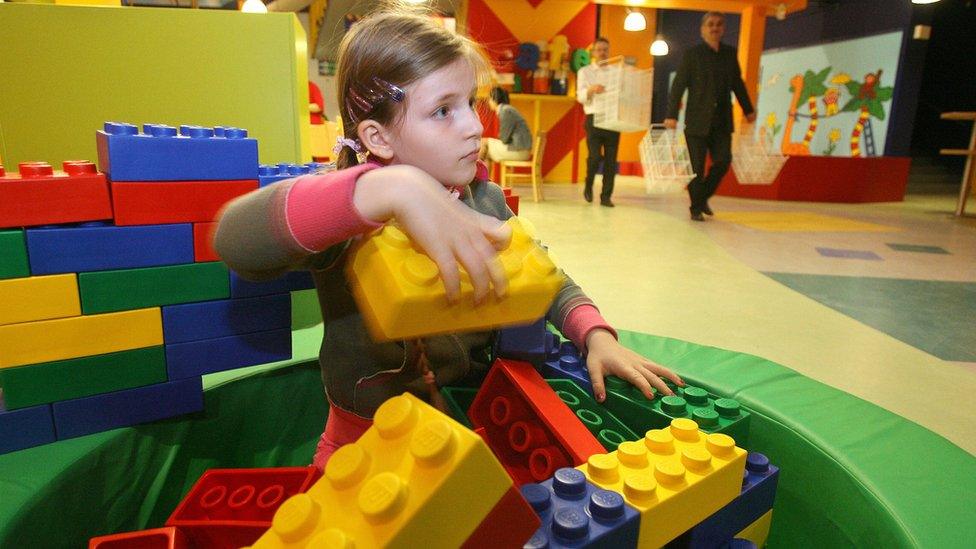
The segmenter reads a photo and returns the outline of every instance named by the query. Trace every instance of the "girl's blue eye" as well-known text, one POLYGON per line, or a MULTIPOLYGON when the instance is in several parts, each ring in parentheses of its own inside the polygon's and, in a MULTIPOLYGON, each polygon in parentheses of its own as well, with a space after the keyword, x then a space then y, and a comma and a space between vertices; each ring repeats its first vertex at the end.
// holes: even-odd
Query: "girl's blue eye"
POLYGON ((434 113, 434 117, 437 118, 445 118, 448 114, 450 110, 447 106, 440 106, 434 113))

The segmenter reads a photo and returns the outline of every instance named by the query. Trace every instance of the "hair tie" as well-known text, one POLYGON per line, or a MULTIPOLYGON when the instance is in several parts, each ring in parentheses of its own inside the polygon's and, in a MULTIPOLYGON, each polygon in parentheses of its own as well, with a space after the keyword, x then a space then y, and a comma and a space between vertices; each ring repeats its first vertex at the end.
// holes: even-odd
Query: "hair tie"
POLYGON ((358 139, 352 139, 341 136, 337 136, 336 143, 332 150, 334 154, 338 155, 344 147, 349 147, 358 155, 363 153, 362 147, 358 139))
POLYGON ((333 148, 333 152, 337 157, 345 146, 354 151, 358 163, 364 163, 368 155, 368 151, 366 151, 358 139, 352 139, 341 136, 337 136, 336 143, 333 148))

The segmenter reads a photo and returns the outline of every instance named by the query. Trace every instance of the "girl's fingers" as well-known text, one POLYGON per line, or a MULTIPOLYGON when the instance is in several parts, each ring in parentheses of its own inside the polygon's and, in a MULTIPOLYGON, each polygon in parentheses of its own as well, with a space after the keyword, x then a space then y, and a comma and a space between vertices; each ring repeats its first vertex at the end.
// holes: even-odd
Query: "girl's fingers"
POLYGON ((667 378, 679 386, 684 386, 685 384, 681 378, 676 373, 665 367, 644 359, 643 366, 658 376, 667 378))
POLYGON ((672 390, 659 377, 649 370, 645 368, 640 368, 640 372, 647 382, 665 396, 673 396, 674 394, 672 390))
POLYGON ((460 298, 460 275, 456 258, 449 248, 437 247, 436 248, 427 250, 429 256, 436 264, 445 287, 446 296, 449 303, 454 304, 458 302, 460 298))
POLYGON ((641 390, 645 397, 651 400, 655 397, 651 387, 650 379, 642 369, 633 368, 631 369, 627 369, 622 377, 641 390))
POLYGON ((496 250, 503 250, 507 248, 512 236, 512 230, 511 226, 493 217, 480 214, 479 224, 484 235, 492 244, 496 250))

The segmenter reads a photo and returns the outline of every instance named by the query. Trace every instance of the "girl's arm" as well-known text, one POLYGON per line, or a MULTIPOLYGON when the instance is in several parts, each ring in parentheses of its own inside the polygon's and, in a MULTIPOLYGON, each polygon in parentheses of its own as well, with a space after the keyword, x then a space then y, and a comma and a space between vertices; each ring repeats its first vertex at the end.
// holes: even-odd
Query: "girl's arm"
POLYGON ((218 254, 235 272, 248 279, 263 280, 275 278, 287 270, 308 267, 306 263, 312 256, 352 237, 369 231, 379 226, 376 221, 366 218, 354 207, 352 199, 358 177, 376 167, 373 163, 322 175, 311 175, 283 181, 258 190, 231 201, 221 213, 214 239, 214 246, 218 254))
POLYGON ((613 374, 639 388, 647 398, 653 399, 652 386, 666 395, 674 394, 660 378, 665 377, 684 387, 684 382, 672 371, 622 346, 617 340, 617 333, 603 318, 593 303, 572 280, 567 279, 550 310, 548 317, 562 334, 572 341, 580 350, 581 355, 585 355, 587 367, 593 387, 594 394, 598 402, 605 401, 606 395, 604 377, 613 374))

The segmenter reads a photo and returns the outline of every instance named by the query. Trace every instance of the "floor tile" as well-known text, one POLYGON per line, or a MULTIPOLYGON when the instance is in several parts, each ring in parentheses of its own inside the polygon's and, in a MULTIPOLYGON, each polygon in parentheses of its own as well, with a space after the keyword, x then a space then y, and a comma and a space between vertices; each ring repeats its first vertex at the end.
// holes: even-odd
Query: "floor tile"
POLYGON ((892 249, 898 251, 925 253, 945 255, 950 253, 946 250, 938 246, 892 243, 886 243, 887 246, 892 249))
POLYGON ((856 250, 832 248, 818 247, 816 249, 819 254, 825 257, 832 257, 850 259, 854 259, 875 260, 879 261, 883 260, 880 256, 873 252, 865 250, 856 250))

